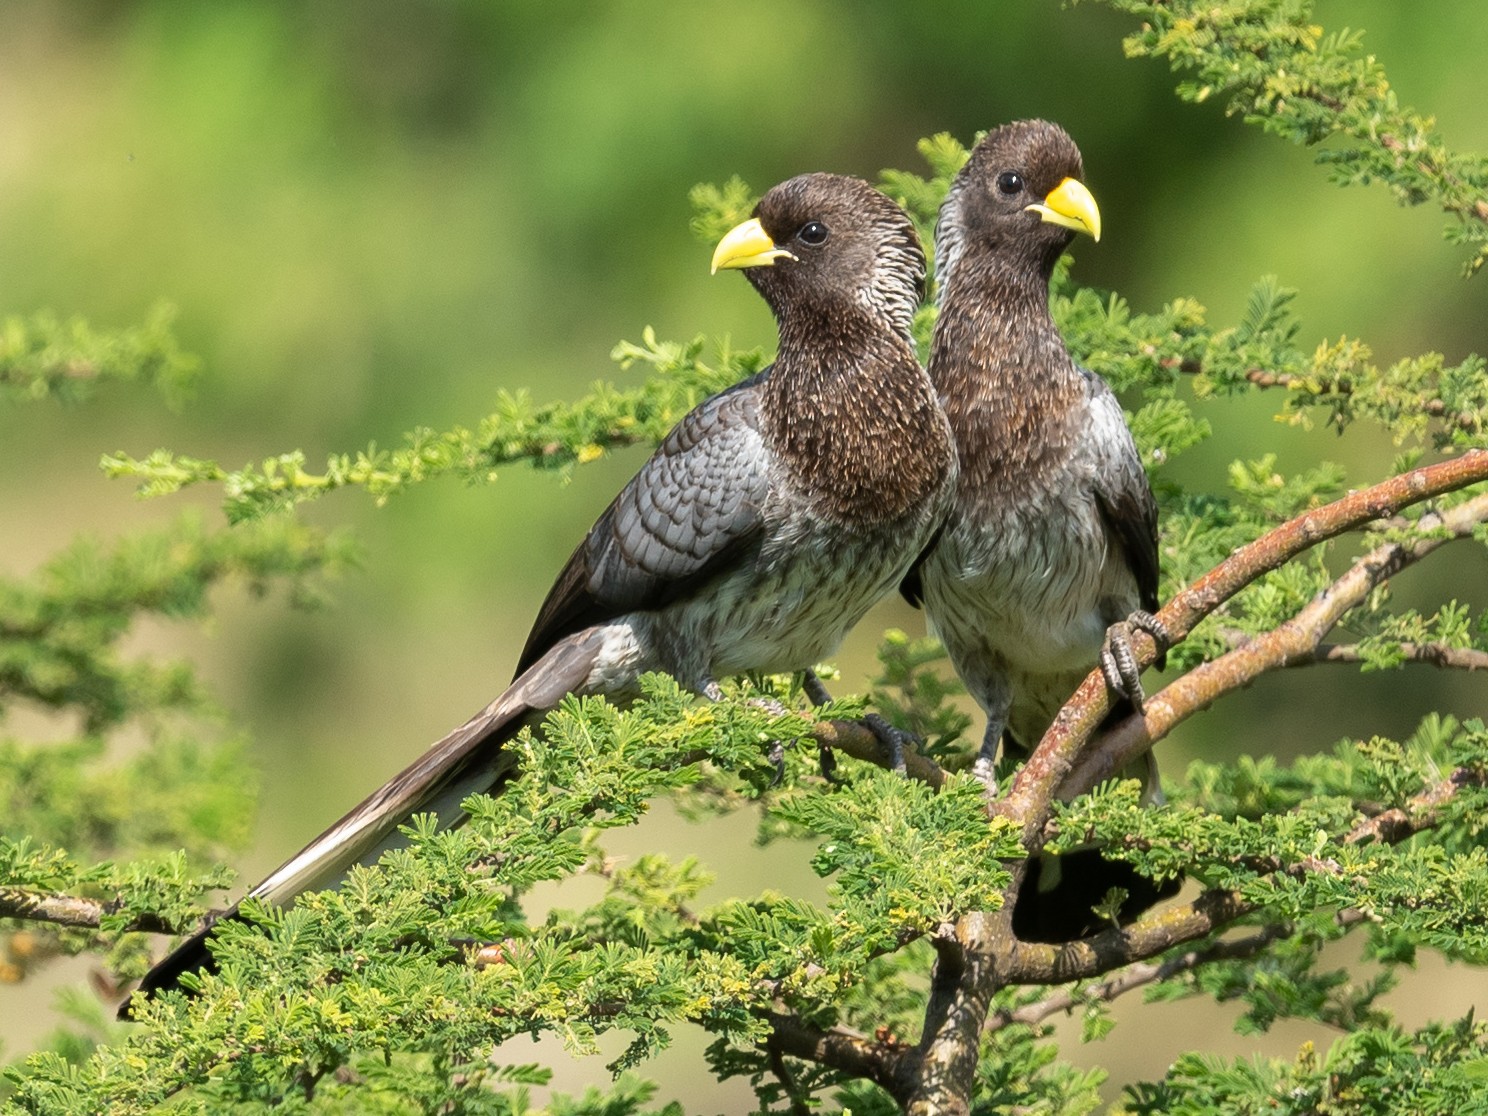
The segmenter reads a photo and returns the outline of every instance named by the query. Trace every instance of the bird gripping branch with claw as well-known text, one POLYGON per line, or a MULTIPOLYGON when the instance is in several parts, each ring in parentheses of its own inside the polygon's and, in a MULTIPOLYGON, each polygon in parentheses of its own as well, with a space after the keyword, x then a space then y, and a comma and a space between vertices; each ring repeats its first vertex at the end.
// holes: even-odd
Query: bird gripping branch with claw
MULTIPOLYGON (((1098 663, 1114 691, 1140 710, 1144 697, 1129 640, 1132 626, 1146 629, 1163 649, 1167 637, 1156 620, 1159 563, 1157 507, 1118 401, 1104 381, 1072 360, 1050 314, 1048 288, 1055 264, 1078 232, 1100 239, 1101 213, 1085 184, 1080 151, 1063 129, 1041 120, 1000 126, 980 141, 951 185, 935 230, 939 311, 928 367, 957 441, 960 472, 955 504, 937 543, 901 586, 911 603, 922 602, 959 675, 988 718, 977 768, 988 779, 1000 740, 1014 754, 1028 754, 1087 672, 1098 663)), ((1141 902, 1149 883, 1118 864, 1103 862, 1110 871, 1089 876, 1087 891, 1040 904, 1054 926, 1018 925, 1020 936, 1062 941, 1088 931, 1089 907, 1105 893, 1107 875, 1141 902)), ((1145 778, 1154 792, 1158 777, 1149 755, 1145 778)), ((1076 866, 1066 854, 1065 873, 1076 866)))

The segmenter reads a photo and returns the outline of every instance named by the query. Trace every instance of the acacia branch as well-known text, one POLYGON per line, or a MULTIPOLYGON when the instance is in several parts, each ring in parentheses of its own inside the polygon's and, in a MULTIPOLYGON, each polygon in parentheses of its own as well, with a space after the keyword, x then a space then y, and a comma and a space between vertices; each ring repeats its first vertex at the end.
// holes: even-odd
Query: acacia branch
MULTIPOLYGON (((72 929, 104 930, 103 921, 123 908, 121 900, 111 902, 11 887, 0 887, 0 918, 44 923, 72 929)), ((180 933, 180 928, 154 912, 141 912, 119 927, 108 927, 110 931, 135 931, 168 934, 180 933)))
POLYGON ((840 1025, 825 1031, 808 1025, 795 1015, 783 1012, 772 1012, 766 1016, 773 1031, 767 1042, 770 1053, 787 1055, 826 1066, 852 1076, 873 1081, 902 1104, 912 1086, 909 1077, 914 1049, 895 1042, 877 1041, 840 1025))
MULTIPOLYGON (((1404 642, 1391 647, 1407 662, 1468 671, 1488 670, 1488 652, 1470 648, 1460 648, 1437 642, 1418 643, 1404 642)), ((1318 663, 1344 663, 1355 664, 1369 661, 1359 644, 1319 644, 1311 654, 1299 656, 1288 663, 1288 667, 1318 663)))
MULTIPOLYGON (((1062 795, 1078 794, 1109 778, 1192 715, 1206 708, 1223 695, 1248 684, 1266 672, 1314 657, 1325 636, 1349 610, 1362 603, 1374 589, 1404 568, 1452 541, 1466 537, 1488 519, 1488 494, 1483 494, 1435 516, 1426 525, 1437 533, 1409 541, 1388 543, 1359 558, 1343 575, 1321 591, 1296 616, 1272 630, 1211 661, 1198 666, 1146 701, 1144 713, 1126 718, 1076 760, 1059 790, 1062 795)), ((1472 455, 1488 460, 1488 451, 1474 451, 1472 455)), ((1182 593, 1169 607, 1179 604, 1182 593)))
MULTIPOLYGON (((991 1033, 1015 1024, 1034 1026, 1053 1016, 1095 1003, 1109 1003, 1128 992, 1191 972, 1213 962, 1250 959, 1258 955, 1273 943, 1289 937, 1294 929, 1290 923, 1274 923, 1246 937, 1212 942, 1206 947, 1191 950, 1156 961, 1137 962, 1097 984, 1062 990, 1046 998, 1015 1009, 993 1013, 986 1022, 985 1033, 991 1033)), ((1340 928, 1347 929, 1366 920, 1367 915, 1353 908, 1338 912, 1334 919, 1340 928)))
MULTIPOLYGON (((812 730, 812 738, 820 745, 838 750, 856 759, 874 764, 888 770, 891 766, 887 747, 866 723, 862 721, 833 720, 816 722, 812 730)), ((945 782, 946 772, 940 765, 912 748, 905 748, 903 754, 906 775, 938 790, 945 782)))
POLYGON ((1431 785, 1408 800, 1404 806, 1389 809, 1360 822, 1345 838, 1345 843, 1355 844, 1373 840, 1393 845, 1439 824, 1442 810, 1465 787, 1481 787, 1488 784, 1488 771, 1460 767, 1445 779, 1431 785))
POLYGON ((1094 1003, 1109 1003, 1130 991, 1192 971, 1214 961, 1247 959, 1255 956, 1272 943, 1291 934, 1291 926, 1276 923, 1242 939, 1215 942, 1205 948, 1192 950, 1158 961, 1137 962, 1102 982, 1077 989, 1066 989, 1044 999, 1010 1010, 1001 1010, 990 1015, 984 1028, 984 1033, 992 1033, 1015 1024, 1035 1026, 1052 1016, 1094 1003))
MULTIPOLYGON (((1410 471, 1296 517, 1253 542, 1242 547, 1191 586, 1175 595, 1157 615, 1175 643, 1186 637, 1200 621, 1263 574, 1322 541, 1431 498, 1488 479, 1488 451, 1476 449, 1444 462, 1410 471)), ((1008 795, 994 806, 994 811, 1019 823, 1031 848, 1086 741, 1110 709, 1110 699, 1102 673, 1094 669, 1063 708, 1017 776, 1008 795)), ((1133 639, 1140 666, 1150 665, 1157 651, 1149 636, 1138 630, 1133 639)))
MULTIPOLYGON (((1237 891, 1210 888, 1190 903, 1151 912, 1128 927, 1111 929, 1078 941, 1054 946, 1014 941, 998 973, 1006 984, 1049 984, 1092 978, 1124 966, 1145 961, 1179 945, 1203 938, 1260 909, 1259 905, 1242 899, 1237 891)), ((1394 845, 1439 824, 1446 806, 1465 788, 1488 786, 1488 771, 1463 767, 1411 797, 1403 805, 1362 820, 1342 838, 1345 844, 1355 844, 1372 840, 1394 845)), ((1257 864, 1259 873, 1284 872, 1293 875, 1336 871, 1336 864, 1311 858, 1295 864, 1257 864)), ((1343 911, 1338 917, 1349 925, 1358 918, 1343 911)))
MULTIPOLYGON (((1190 904, 1152 913, 1132 925, 1059 947, 1020 942, 1011 931, 1011 911, 1029 861, 1009 863, 1013 878, 1001 910, 966 914, 957 924, 955 948, 941 948, 926 1011, 919 1080, 906 1108, 910 1113, 969 1112, 968 1091, 975 1072, 977 1041, 996 990, 1010 983, 1054 983, 1091 978, 1207 935, 1247 913, 1250 906, 1230 891, 1209 891, 1190 904)), ((1157 616, 1175 642, 1184 639, 1200 621, 1257 578, 1319 542, 1431 498, 1488 479, 1488 451, 1473 449, 1454 459, 1411 471, 1299 516, 1242 548, 1168 603, 1157 616)), ((1068 779, 1092 734, 1111 707, 1104 676, 1093 670, 1055 719, 1005 797, 989 804, 989 815, 1006 817, 1019 826, 1025 848, 1036 853, 1055 800, 1074 784, 1068 779)), ((1151 665, 1157 649, 1145 632, 1132 636, 1140 666, 1151 665)), ((1131 748, 1126 760, 1141 754, 1155 737, 1150 733, 1131 748)), ((1126 721, 1146 728, 1142 717, 1126 721)), ((1156 702, 1146 702, 1149 718, 1156 702)), ((1112 749, 1102 746, 1101 761, 1112 749)))

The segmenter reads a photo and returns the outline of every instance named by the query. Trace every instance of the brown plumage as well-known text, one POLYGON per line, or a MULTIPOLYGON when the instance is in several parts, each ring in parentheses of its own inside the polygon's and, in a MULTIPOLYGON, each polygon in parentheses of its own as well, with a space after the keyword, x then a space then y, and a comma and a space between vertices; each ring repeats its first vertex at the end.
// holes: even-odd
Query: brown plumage
MULTIPOLYGON (((681 421, 595 524, 563 569, 539 613, 512 686, 481 713, 441 741, 251 891, 253 897, 284 905, 302 891, 333 885, 354 863, 374 862, 413 813, 433 812, 448 826, 462 821, 461 800, 473 793, 494 791, 511 770, 501 745, 530 715, 555 705, 566 693, 631 695, 642 672, 665 671, 702 695, 718 696, 717 679, 739 673, 802 670, 832 652, 848 628, 898 583, 944 517, 954 482, 954 448, 934 391, 915 357, 908 329, 924 278, 924 257, 910 221, 896 205, 857 179, 815 173, 795 178, 764 195, 755 216, 721 242, 714 266, 743 267, 769 303, 781 329, 777 360, 767 371, 700 404, 681 421)), ((203 929, 157 967, 142 986, 146 991, 173 986, 181 974, 209 963, 203 929)))
MULTIPOLYGON (((1104 382, 1072 361, 1049 311, 1048 285, 1056 262, 1079 228, 1099 236, 1099 211, 1083 184, 1080 152, 1060 127, 1039 120, 997 128, 980 142, 951 187, 938 220, 936 245, 940 306, 929 367, 957 442, 960 470, 955 506, 935 547, 904 585, 905 596, 922 601, 961 678, 987 715, 981 765, 987 771, 1000 738, 1020 752, 1034 746, 1084 675, 1100 662, 1114 688, 1137 704, 1142 694, 1125 634, 1130 621, 1155 629, 1158 575, 1157 509, 1118 403, 1104 382)), ((1109 883, 1097 873, 1063 886, 1085 890, 1020 900, 1014 924, 1021 936, 1058 941, 1094 929, 1088 907, 1114 885, 1145 894, 1151 885, 1114 863, 1109 883)), ((1063 858, 1067 878, 1073 861, 1063 858)))

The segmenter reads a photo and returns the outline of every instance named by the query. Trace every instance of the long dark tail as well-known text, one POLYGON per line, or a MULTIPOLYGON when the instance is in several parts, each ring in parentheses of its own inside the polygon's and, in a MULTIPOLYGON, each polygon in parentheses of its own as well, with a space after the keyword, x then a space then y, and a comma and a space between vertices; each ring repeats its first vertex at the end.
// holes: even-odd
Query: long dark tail
MULTIPOLYGON (((1044 854, 1032 859, 1013 909, 1012 925, 1015 936, 1024 942, 1056 944, 1072 942, 1107 928, 1109 924, 1095 915, 1092 908, 1101 902, 1110 889, 1119 888, 1127 892, 1117 917, 1124 927, 1158 903, 1176 895, 1184 881, 1180 878, 1157 881, 1140 874, 1127 862, 1105 858, 1097 848, 1078 848, 1057 856, 1044 854)), ((1146 801, 1161 801, 1161 790, 1156 760, 1150 752, 1120 773, 1123 778, 1142 778, 1146 801)), ((1134 711, 1123 698, 1115 703, 1097 731, 1110 727, 1134 711)), ((1005 733, 1004 741, 1011 753, 1026 758, 1030 751, 1005 733)))
MULTIPOLYGON (((436 813, 443 827, 453 827, 465 821, 459 804, 472 793, 494 793, 515 772, 515 758, 501 750, 530 714, 551 708, 588 678, 599 650, 600 635, 592 628, 561 640, 487 707, 422 753, 418 758, 249 891, 250 897, 285 906, 301 893, 333 887, 357 864, 371 864, 404 841, 398 829, 417 813, 436 813)), ((181 975, 210 967, 211 957, 206 944, 217 921, 240 918, 237 903, 190 936, 146 974, 138 989, 147 995, 177 987, 181 975)), ((129 1019, 129 1001, 120 1008, 120 1019, 129 1019)))

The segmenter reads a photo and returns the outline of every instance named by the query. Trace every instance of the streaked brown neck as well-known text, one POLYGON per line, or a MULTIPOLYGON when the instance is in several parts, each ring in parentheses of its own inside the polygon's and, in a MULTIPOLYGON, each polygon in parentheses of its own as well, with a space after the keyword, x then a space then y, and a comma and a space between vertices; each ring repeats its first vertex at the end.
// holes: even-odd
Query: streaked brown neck
POLYGON ((948 280, 934 334, 929 369, 957 443, 963 493, 1005 493, 1004 484, 1035 482, 1064 460, 1077 433, 1071 415, 1083 391, 1082 380, 1054 324, 1048 305, 1048 276, 1035 260, 1021 266, 984 251, 963 257, 948 280))
POLYGON ((908 341, 855 305, 798 309, 780 321, 780 351, 765 386, 764 426, 773 449, 800 480, 824 514, 848 523, 870 527, 900 518, 933 496, 944 484, 953 460, 952 444, 932 388, 908 341))

